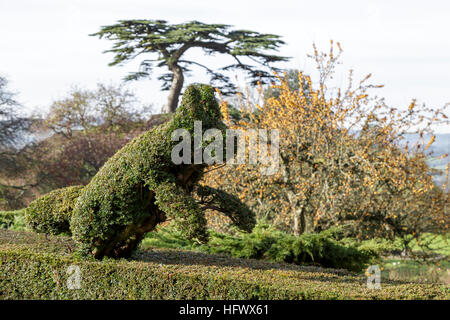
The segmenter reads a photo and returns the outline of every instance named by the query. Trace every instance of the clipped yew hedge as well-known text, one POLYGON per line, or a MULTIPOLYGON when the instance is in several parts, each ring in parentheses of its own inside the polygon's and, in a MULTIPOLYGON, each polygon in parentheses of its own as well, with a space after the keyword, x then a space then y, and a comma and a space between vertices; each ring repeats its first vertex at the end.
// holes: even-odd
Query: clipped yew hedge
POLYGON ((66 234, 70 234, 70 222, 73 210, 76 202, 81 193, 84 188, 83 186, 71 186, 54 190, 35 200, 25 209, 25 221, 28 227, 36 232, 56 235, 65 233, 66 234))
POLYGON ((305 267, 279 263, 272 263, 248 259, 236 259, 187 251, 163 249, 136 252, 132 260, 118 259, 120 260, 106 259, 100 261, 92 259, 79 259, 73 253, 76 244, 69 238, 62 236, 47 236, 30 232, 4 230, 0 230, 0 299, 449 299, 448 288, 439 285, 398 283, 382 281, 382 290, 367 290, 365 277, 339 270, 305 267), (81 289, 69 289, 67 283, 72 275, 67 273, 68 266, 79 266, 81 273, 81 289))
MULTIPOLYGON (((205 211, 195 199, 192 191, 198 184, 208 164, 204 162, 196 164, 194 154, 203 152, 209 143, 204 140, 198 147, 191 138, 187 144, 191 148, 189 152, 185 150, 187 163, 175 164, 172 158, 172 153, 180 142, 172 140, 172 134, 181 129, 190 137, 198 136, 195 123, 201 120, 201 134, 212 128, 224 139, 226 130, 213 88, 209 85, 191 84, 184 92, 180 105, 170 120, 146 132, 132 140, 109 159, 83 190, 76 202, 70 222, 70 229, 74 239, 77 243, 80 254, 87 256, 92 255, 99 259, 106 257, 122 258, 130 256, 140 243, 146 233, 154 230, 156 225, 170 219, 186 237, 203 243, 208 241, 207 224, 205 211)), ((222 209, 227 210, 233 223, 249 232, 255 223, 253 213, 236 198, 233 205, 218 206, 222 209)), ((221 204, 232 197, 225 198, 223 193, 210 188, 200 188, 203 197, 210 195, 215 206, 217 201, 221 204)))

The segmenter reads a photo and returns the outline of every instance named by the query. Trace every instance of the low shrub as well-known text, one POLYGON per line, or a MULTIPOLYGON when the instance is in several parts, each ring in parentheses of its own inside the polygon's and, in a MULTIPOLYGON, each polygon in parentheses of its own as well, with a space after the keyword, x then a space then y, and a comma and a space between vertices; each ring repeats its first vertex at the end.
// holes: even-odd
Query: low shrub
POLYGON ((136 252, 132 260, 106 258, 101 261, 93 259, 79 259, 72 253, 77 245, 67 236, 47 236, 29 232, 5 230, 0 230, 0 299, 246 299, 449 299, 448 289, 440 285, 424 284, 411 284, 383 280, 381 290, 371 290, 366 287, 366 278, 343 271, 313 267, 303 267, 290 264, 274 263, 250 259, 235 259, 189 251, 162 249, 136 252), (80 274, 79 288, 74 280, 75 274, 80 274))
POLYGON ((0 228, 7 229, 13 224, 15 213, 14 211, 0 211, 0 228))
POLYGON ((403 248, 400 242, 393 240, 381 238, 377 238, 366 240, 360 240, 353 238, 347 237, 340 240, 343 243, 347 245, 357 246, 365 249, 374 251, 381 255, 387 255, 393 252, 402 252, 403 248))
POLYGON ((276 230, 268 225, 260 224, 255 227, 252 233, 238 233, 234 235, 210 232, 210 242, 206 244, 201 244, 185 239, 171 227, 163 227, 154 233, 150 233, 144 242, 144 246, 152 246, 191 249, 213 254, 221 254, 238 258, 244 258, 263 259, 278 262, 285 262, 299 264, 312 264, 332 268, 342 268, 354 271, 360 271, 379 257, 378 252, 369 247, 365 248, 359 247, 356 243, 346 244, 336 240, 340 232, 339 228, 333 228, 329 230, 314 234, 304 234, 298 237, 276 230))
POLYGON ((84 187, 82 186, 73 186, 54 190, 32 202, 25 210, 25 221, 28 227, 37 232, 55 235, 64 233, 65 234, 70 234, 70 223, 72 212, 76 202, 84 187))
POLYGON ((25 230, 26 228, 24 219, 24 215, 25 209, 20 209, 22 210, 10 211, 0 211, 0 229, 22 230, 25 230))

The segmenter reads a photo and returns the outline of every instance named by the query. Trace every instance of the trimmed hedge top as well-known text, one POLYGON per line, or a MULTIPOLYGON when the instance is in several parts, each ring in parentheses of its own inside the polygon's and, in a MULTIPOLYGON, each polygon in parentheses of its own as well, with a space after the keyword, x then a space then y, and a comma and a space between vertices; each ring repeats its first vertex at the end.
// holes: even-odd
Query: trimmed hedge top
POLYGON ((341 270, 326 269, 315 267, 304 267, 281 263, 272 263, 249 259, 234 259, 221 256, 188 251, 161 249, 163 250, 137 251, 132 261, 105 259, 101 261, 77 259, 72 253, 76 245, 70 238, 61 236, 45 236, 29 232, 0 230, 0 298, 5 299, 449 299, 449 288, 444 286, 428 284, 414 284, 381 280, 381 290, 371 290, 366 287, 366 277, 357 275, 341 270), (69 266, 79 266, 81 278, 80 289, 69 289, 66 283, 73 274, 67 273, 69 266))

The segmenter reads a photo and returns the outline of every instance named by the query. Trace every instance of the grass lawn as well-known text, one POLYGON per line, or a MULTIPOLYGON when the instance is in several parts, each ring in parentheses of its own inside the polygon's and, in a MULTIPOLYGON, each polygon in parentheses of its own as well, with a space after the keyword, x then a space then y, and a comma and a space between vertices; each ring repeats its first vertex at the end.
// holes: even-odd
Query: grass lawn
POLYGON ((383 268, 382 273, 382 278, 393 280, 401 280, 419 283, 440 283, 449 286, 450 284, 450 260, 442 260, 439 264, 435 265, 426 264, 422 262, 406 259, 388 257, 390 258, 384 258, 381 264, 383 268))

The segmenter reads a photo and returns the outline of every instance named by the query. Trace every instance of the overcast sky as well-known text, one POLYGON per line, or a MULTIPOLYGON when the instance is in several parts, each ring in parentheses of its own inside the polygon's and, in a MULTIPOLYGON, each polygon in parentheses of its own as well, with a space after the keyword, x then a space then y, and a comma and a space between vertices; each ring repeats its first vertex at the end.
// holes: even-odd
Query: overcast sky
MULTIPOLYGON (((87 35, 99 30, 100 26, 112 24, 121 19, 162 19, 174 23, 196 20, 207 23, 223 23, 233 25, 237 28, 281 35, 286 43, 280 50, 279 54, 292 57, 291 61, 283 66, 312 71, 312 61, 306 58, 314 41, 323 51, 328 49, 330 39, 340 42, 344 50, 343 65, 336 77, 338 83, 345 84, 346 70, 352 68, 361 76, 372 72, 374 82, 386 85, 378 93, 394 106, 405 107, 413 97, 432 106, 440 106, 450 101, 450 1, 366 1, 315 1, 261 0, 257 1, 229 0, 225 1, 199 0, 182 1, 164 0, 63 0, 0 0, 0 74, 10 79, 10 88, 20 93, 18 98, 28 109, 46 110, 53 100, 63 97, 72 84, 76 84, 93 89, 98 81, 119 83, 128 72, 137 70, 139 60, 121 67, 107 67, 112 57, 101 52, 110 47, 111 43, 87 35)), ((145 80, 131 85, 143 102, 152 103, 158 108, 166 102, 167 92, 159 91, 160 85, 156 80, 145 80)), ((450 131, 444 128, 439 131, 450 131)))

